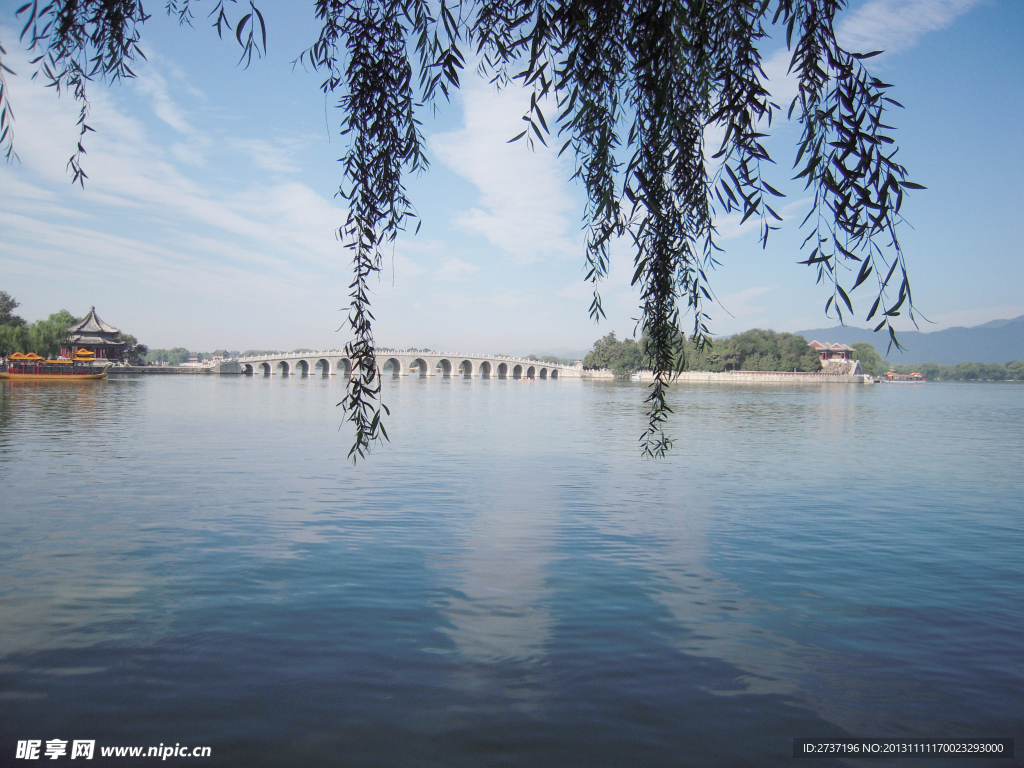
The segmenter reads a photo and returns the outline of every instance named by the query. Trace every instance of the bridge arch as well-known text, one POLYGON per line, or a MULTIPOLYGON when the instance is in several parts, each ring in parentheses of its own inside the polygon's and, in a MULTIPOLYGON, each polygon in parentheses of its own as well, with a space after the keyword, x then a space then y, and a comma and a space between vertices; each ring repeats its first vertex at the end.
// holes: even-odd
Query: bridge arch
POLYGON ((289 362, 285 360, 280 360, 276 367, 282 376, 289 376, 291 369, 289 362))
POLYGON ((534 366, 530 366, 526 372, 526 378, 532 380, 536 378, 536 372, 534 366))
POLYGON ((295 362, 295 373, 300 376, 305 377, 309 375, 310 369, 310 365, 308 361, 304 359, 301 359, 295 362))
POLYGON ((252 364, 247 363, 242 366, 242 371, 244 375, 250 376, 254 374, 254 368, 252 364))
POLYGON ((508 377, 508 366, 505 362, 498 364, 497 370, 497 374, 499 379, 504 379, 508 377))
POLYGON ((548 379, 547 378, 547 369, 545 368, 541 368, 538 374, 538 378, 542 380, 548 379))
POLYGON ((492 373, 492 368, 491 363, 487 361, 484 361, 479 364, 479 374, 481 378, 490 378, 492 373))
POLYGON ((471 361, 467 359, 462 361, 459 366, 459 370, 462 375, 466 378, 471 378, 473 375, 473 365, 471 361))
POLYGON ((558 379, 558 370, 556 369, 552 369, 550 376, 551 379, 558 379))
POLYGON ((346 377, 351 377, 352 371, 351 361, 347 358, 340 358, 335 364, 335 372, 346 377))
POLYGON ((522 365, 516 364, 512 370, 512 378, 518 380, 522 378, 523 370, 522 365))
POLYGON ((441 369, 442 377, 450 379, 453 367, 451 361, 445 358, 441 358, 438 362, 438 365, 441 369))
POLYGON ((400 360, 394 357, 389 357, 384 362, 381 369, 382 375, 390 369, 392 377, 398 377, 402 375, 400 360))
POLYGON ((262 362, 259 367, 264 376, 271 376, 273 371, 270 362, 262 362))
POLYGON ((322 376, 326 377, 331 375, 332 371, 331 370, 330 362, 326 358, 321 358, 317 360, 315 367, 319 369, 322 376))
POLYGON ((413 362, 417 369, 418 374, 420 378, 425 378, 429 375, 430 367, 423 358, 416 358, 413 362))

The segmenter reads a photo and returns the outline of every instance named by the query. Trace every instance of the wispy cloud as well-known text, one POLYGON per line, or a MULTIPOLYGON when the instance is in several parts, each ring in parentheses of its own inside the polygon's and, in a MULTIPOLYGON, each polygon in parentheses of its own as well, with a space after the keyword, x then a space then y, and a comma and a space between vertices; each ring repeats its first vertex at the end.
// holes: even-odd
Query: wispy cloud
MULTIPOLYGON (((984 0, 869 0, 864 4, 840 17, 836 26, 837 41, 847 50, 865 53, 877 50, 890 54, 913 48, 924 35, 946 28, 984 0)), ((799 91, 796 75, 788 72, 793 52, 783 47, 767 55, 762 63, 773 98, 783 110, 788 110, 790 104, 799 91)))
POLYGON ((768 307, 755 304, 754 300, 774 290, 774 286, 757 286, 726 295, 717 297, 716 303, 735 319, 747 318, 766 312, 768 307))
POLYGON ((135 91, 140 94, 150 99, 153 114, 170 127, 179 133, 193 140, 207 141, 206 137, 201 134, 194 126, 186 113, 174 99, 170 96, 166 79, 151 68, 140 69, 137 79, 132 81, 135 91))
MULTIPOLYGON (((432 136, 431 145, 434 155, 453 171, 474 184, 479 191, 479 206, 459 213, 455 223, 466 231, 481 235, 522 264, 546 257, 577 258, 581 252, 577 208, 567 183, 571 170, 552 147, 537 146, 535 152, 530 152, 524 142, 509 144, 508 140, 523 129, 521 117, 529 102, 525 92, 514 87, 497 93, 479 79, 468 77, 463 89, 465 124, 462 129, 432 136)), ((546 105, 553 115, 553 105, 546 105)))
POLYGON ((480 271, 480 267, 456 258, 447 258, 442 263, 440 267, 434 274, 434 279, 441 282, 461 281, 480 271))
MULTIPOLYGON (((716 217, 715 224, 717 232, 716 241, 724 241, 729 240, 760 231, 760 219, 754 215, 742 222, 743 214, 740 212, 734 212, 716 217)), ((778 206, 778 201, 773 201, 769 203, 784 221, 803 217, 805 208, 812 203, 812 198, 807 197, 793 200, 782 206, 778 206)), ((769 223, 776 224, 775 220, 769 216, 769 223)))
POLYGON ((274 173, 287 174, 297 173, 302 169, 296 160, 296 152, 302 144, 295 140, 281 140, 274 142, 261 139, 232 138, 231 143, 232 148, 240 152, 246 156, 254 167, 274 173))
MULTIPOLYGON (((292 180, 274 182, 220 156, 218 173, 191 172, 204 164, 203 147, 212 146, 211 133, 182 109, 173 96, 179 80, 157 76, 142 66, 135 87, 145 98, 120 106, 116 95, 98 88, 92 96, 90 123, 97 131, 88 136, 85 168, 89 176, 84 189, 71 186, 65 163, 77 140, 75 104, 23 76, 7 78, 18 119, 15 142, 22 163, 0 166, 0 270, 9 284, 20 276, 18 294, 24 305, 59 302, 71 309, 84 302, 98 303, 116 285, 123 303, 126 295, 174 294, 216 297, 219 310, 241 316, 247 306, 301 296, 304 286, 323 282, 328 274, 333 288, 346 284, 347 260, 334 232, 344 219, 344 210, 303 183, 292 180), (159 137, 160 126, 168 126, 184 140, 170 145, 159 137)), ((236 150, 262 153, 278 171, 286 171, 291 144, 254 141, 236 150)), ((143 321, 130 326, 139 333, 148 332, 143 321)), ((15 71, 31 70, 23 59, 15 71)))
POLYGON ((863 52, 882 50, 892 53, 914 47, 923 35, 946 28, 961 16, 979 4, 982 0, 871 0, 842 18, 836 30, 838 42, 849 50, 863 52))

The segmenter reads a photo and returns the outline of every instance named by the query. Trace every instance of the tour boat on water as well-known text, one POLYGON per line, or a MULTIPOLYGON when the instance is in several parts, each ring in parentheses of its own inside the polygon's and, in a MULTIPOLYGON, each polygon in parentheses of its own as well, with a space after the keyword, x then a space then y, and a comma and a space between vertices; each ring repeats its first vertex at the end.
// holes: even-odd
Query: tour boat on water
POLYGON ((111 364, 107 362, 99 372, 94 366, 95 355, 80 349, 71 359, 45 359, 34 353, 15 353, 8 357, 6 362, 0 369, 0 379, 27 381, 74 381, 105 379, 111 364))
POLYGON ((926 383, 927 379, 923 377, 920 373, 916 372, 908 374, 900 374, 890 370, 880 381, 884 383, 913 384, 926 383))

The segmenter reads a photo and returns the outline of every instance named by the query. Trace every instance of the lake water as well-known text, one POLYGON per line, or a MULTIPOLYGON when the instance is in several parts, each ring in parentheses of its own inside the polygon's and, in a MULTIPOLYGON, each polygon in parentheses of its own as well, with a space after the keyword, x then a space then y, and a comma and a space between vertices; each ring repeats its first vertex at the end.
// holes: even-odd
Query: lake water
MULTIPOLYGON (((674 452, 662 462, 639 457, 645 386, 572 381, 386 380, 391 442, 354 468, 346 459, 351 432, 339 427, 342 380, 168 376, 78 384, 0 385, 0 764, 13 763, 18 740, 95 740, 99 764, 131 765, 130 759, 99 759, 100 745, 207 745, 212 758, 166 760, 167 765, 584 766, 789 766, 796 737, 991 738, 1024 736, 1024 386, 1011 384, 771 387, 685 386, 672 390, 674 452)), ((1019 766, 1020 759, 953 762, 1019 766)))

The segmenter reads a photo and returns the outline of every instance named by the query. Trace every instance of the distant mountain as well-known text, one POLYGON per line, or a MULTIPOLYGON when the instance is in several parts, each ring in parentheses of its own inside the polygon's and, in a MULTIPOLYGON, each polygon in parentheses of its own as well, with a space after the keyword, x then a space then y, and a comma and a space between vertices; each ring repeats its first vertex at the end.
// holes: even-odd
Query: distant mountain
POLYGON ((894 348, 887 353, 888 334, 874 333, 869 329, 839 326, 831 328, 797 331, 809 341, 836 342, 851 345, 856 342, 872 343, 882 357, 893 363, 917 364, 931 362, 947 365, 955 365, 964 362, 988 362, 1005 363, 1015 360, 1024 360, 1024 315, 1010 320, 995 320, 970 328, 958 327, 927 333, 915 331, 897 333, 898 339, 905 349, 902 353, 894 348))
POLYGON ((559 347, 557 348, 547 348, 540 351, 536 351, 532 349, 525 352, 519 352, 520 356, 524 356, 528 354, 534 354, 538 356, 550 355, 567 359, 582 359, 587 355, 590 350, 583 351, 567 347, 559 347))

